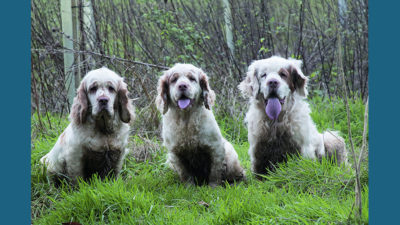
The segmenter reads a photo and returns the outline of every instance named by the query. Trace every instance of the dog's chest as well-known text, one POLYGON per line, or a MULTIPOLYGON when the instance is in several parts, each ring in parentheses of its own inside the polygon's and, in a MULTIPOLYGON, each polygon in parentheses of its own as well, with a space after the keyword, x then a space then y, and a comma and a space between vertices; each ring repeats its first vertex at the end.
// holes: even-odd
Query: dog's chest
POLYGON ((82 173, 84 179, 89 179, 93 174, 97 174, 100 178, 104 178, 108 175, 112 176, 117 175, 118 171, 117 170, 119 164, 126 140, 118 136, 118 134, 108 135, 94 133, 89 136, 84 145, 82 150, 83 150, 81 161, 82 163, 82 173))
POLYGON ((211 166, 213 162, 212 157, 212 153, 213 149, 211 147, 204 145, 185 145, 174 148, 173 151, 178 159, 180 164, 182 168, 189 176, 193 177, 195 183, 199 185, 206 184, 209 182, 209 177, 211 170, 211 166))
POLYGON ((299 154, 300 152, 300 147, 295 141, 293 137, 288 130, 283 127, 275 127, 268 130, 268 134, 266 131, 264 134, 258 141, 255 146, 254 151, 254 156, 256 160, 255 166, 255 170, 259 173, 266 173, 266 167, 270 170, 274 169, 277 163, 286 162, 288 155, 299 154))
POLYGON ((118 134, 107 135, 96 133, 94 133, 88 137, 86 141, 85 146, 87 149, 91 149, 93 151, 102 152, 111 150, 116 149, 122 149, 126 142, 125 138, 122 137, 118 134))
POLYGON ((276 131, 269 134, 265 136, 260 140, 258 141, 257 146, 257 150, 261 152, 269 152, 272 154, 276 154, 280 155, 287 154, 291 154, 299 152, 299 146, 294 140, 292 136, 286 131, 276 131))
POLYGON ((93 174, 97 174, 101 179, 109 175, 112 176, 116 175, 118 171, 117 170, 118 164, 120 160, 121 156, 121 149, 107 149, 103 151, 94 151, 85 147, 82 159, 82 170, 84 179, 89 179, 93 174))
POLYGON ((193 118, 189 120, 180 120, 170 121, 163 126, 163 137, 165 141, 168 148, 171 149, 176 147, 187 146, 198 146, 203 145, 208 143, 206 142, 214 141, 209 138, 210 132, 206 132, 204 125, 201 121, 196 118, 193 118))
POLYGON ((176 156, 181 166, 185 173, 192 177, 194 182, 199 185, 208 184, 209 180, 209 176, 211 171, 211 167, 213 162, 213 155, 217 149, 213 148, 213 143, 212 138, 207 138, 200 130, 186 129, 181 129, 182 136, 175 136, 175 139, 171 142, 169 150, 176 156))

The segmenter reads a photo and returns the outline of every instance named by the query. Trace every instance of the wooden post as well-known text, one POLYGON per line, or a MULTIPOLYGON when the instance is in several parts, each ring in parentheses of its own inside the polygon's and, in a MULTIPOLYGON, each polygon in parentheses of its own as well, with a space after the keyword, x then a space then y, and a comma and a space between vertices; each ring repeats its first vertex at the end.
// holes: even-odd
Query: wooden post
MULTIPOLYGON (((97 52, 96 41, 97 40, 96 33, 96 29, 93 12, 93 8, 91 0, 82 0, 83 2, 83 11, 82 9, 83 15, 83 23, 82 32, 84 32, 86 38, 85 45, 86 50, 97 52)), ((89 64, 90 62, 90 66, 93 67, 95 66, 95 61, 93 57, 91 56, 87 56, 91 58, 87 60, 89 64)))
POLYGON ((338 0, 339 17, 339 20, 342 26, 345 27, 345 23, 347 15, 347 5, 346 0, 338 0))
MULTIPOLYGON (((61 15, 63 35, 63 47, 66 49, 71 49, 64 52, 64 63, 65 83, 65 87, 67 91, 68 101, 71 107, 75 95, 75 91, 79 85, 79 82, 83 76, 81 69, 82 65, 80 65, 82 56, 73 52, 73 50, 83 50, 95 51, 96 30, 93 12, 93 8, 90 0, 60 0, 61 15), (82 49, 78 46, 74 45, 74 43, 83 43, 83 39, 85 39, 85 44, 82 49)), ((96 66, 93 58, 88 60, 92 67, 96 66)))
MULTIPOLYGON (((79 43, 80 44, 75 44, 74 49, 75 50, 80 50, 80 45, 81 35, 80 28, 81 30, 80 16, 82 4, 81 6, 81 0, 71 0, 72 4, 71 6, 72 10, 72 15, 73 35, 73 39, 75 43, 79 43)), ((74 69, 75 89, 77 89, 78 88, 80 81, 82 77, 81 72, 81 55, 77 53, 73 55, 75 60, 74 65, 74 69)))
MULTIPOLYGON (((225 27, 226 39, 227 45, 230 51, 229 60, 231 63, 231 65, 234 59, 234 45, 233 41, 232 24, 231 5, 229 1, 230 0, 222 0, 224 8, 224 13, 225 27)), ((232 70, 230 66, 229 69, 229 76, 232 77, 232 70)))
POLYGON ((235 56, 234 55, 234 47, 232 29, 232 20, 230 4, 229 0, 223 0, 224 10, 225 29, 226 33, 226 41, 231 53, 231 57, 235 56))
MULTIPOLYGON (((62 21, 63 41, 63 46, 64 48, 73 50, 74 48, 73 40, 74 36, 73 31, 73 24, 72 13, 71 0, 60 0, 61 16, 62 21)), ((74 55, 73 51, 68 51, 68 50, 64 52, 64 66, 65 82, 65 86, 67 93, 68 101, 70 106, 72 105, 75 94, 75 75, 73 66, 74 62, 74 55)))

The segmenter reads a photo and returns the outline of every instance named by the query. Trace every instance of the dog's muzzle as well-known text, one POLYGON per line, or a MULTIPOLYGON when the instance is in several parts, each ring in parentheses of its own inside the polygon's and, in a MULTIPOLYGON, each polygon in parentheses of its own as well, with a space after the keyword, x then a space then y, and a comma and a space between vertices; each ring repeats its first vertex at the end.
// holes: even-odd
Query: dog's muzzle
POLYGON ((99 108, 100 111, 107 110, 108 108, 108 106, 109 98, 104 96, 102 96, 97 99, 99 108))

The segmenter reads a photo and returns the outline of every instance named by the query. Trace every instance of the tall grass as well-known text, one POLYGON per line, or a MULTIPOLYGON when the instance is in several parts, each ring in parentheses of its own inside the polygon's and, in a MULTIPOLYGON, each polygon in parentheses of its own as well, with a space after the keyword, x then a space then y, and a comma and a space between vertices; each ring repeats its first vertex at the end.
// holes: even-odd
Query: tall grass
MULTIPOLYGON (((75 188, 66 184, 56 189, 47 179, 43 168, 38 161, 54 144, 58 135, 69 122, 64 118, 60 118, 56 115, 49 115, 49 121, 60 126, 49 127, 45 120, 42 130, 37 130, 37 118, 32 116, 32 184, 32 220, 34 224, 57 224, 74 221, 83 224, 300 224, 333 224, 348 223, 353 224, 357 222, 351 211, 354 200, 354 173, 352 169, 336 166, 324 160, 320 162, 293 157, 262 181, 255 179, 250 172, 250 163, 248 155, 247 133, 242 121, 217 114, 218 122, 225 137, 232 142, 247 173, 248 180, 237 185, 212 188, 205 186, 199 187, 182 184, 177 175, 165 166, 166 150, 160 146, 160 138, 147 139, 133 135, 130 140, 137 149, 148 150, 150 157, 142 158, 133 153, 128 156, 118 180, 101 180, 94 178, 88 183, 82 181, 75 188)), ((327 99, 315 97, 310 101, 313 111, 312 116, 319 129, 331 128, 333 119, 335 129, 339 130, 346 139, 346 127, 342 122, 346 117, 340 117, 344 111, 343 102, 339 99, 334 100, 334 111, 327 99)), ((355 141, 362 133, 363 103, 357 100, 350 103, 352 119, 361 121, 352 123, 353 134, 355 141)), ((363 208, 362 223, 368 223, 368 173, 364 169, 362 183, 362 196, 363 208)), ((356 149, 360 149, 360 143, 356 143, 356 149)), ((367 169, 367 160, 362 165, 367 169)))
MULTIPOLYGON (((341 135, 348 141, 348 131, 346 110, 344 100, 340 98, 335 98, 330 100, 319 95, 315 95, 309 102, 312 109, 311 115, 318 128, 320 132, 327 129, 336 130, 340 131, 341 135)), ((349 102, 349 106, 351 117, 351 127, 352 131, 353 139, 355 146, 361 147, 362 141, 362 137, 364 121, 364 114, 365 106, 362 99, 357 98, 349 102)))

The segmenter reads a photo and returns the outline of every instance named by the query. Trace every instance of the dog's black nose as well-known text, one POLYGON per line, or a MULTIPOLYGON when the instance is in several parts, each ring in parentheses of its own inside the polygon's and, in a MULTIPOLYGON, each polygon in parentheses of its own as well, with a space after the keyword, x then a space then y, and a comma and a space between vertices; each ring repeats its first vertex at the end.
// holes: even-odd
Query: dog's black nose
POLYGON ((180 91, 184 91, 187 90, 188 87, 187 84, 182 83, 184 84, 179 84, 178 87, 180 91))
POLYGON ((100 97, 98 100, 99 104, 102 106, 108 105, 107 104, 109 100, 108 98, 104 97, 100 97))
POLYGON ((268 81, 267 84, 271 89, 275 89, 279 87, 279 81, 275 79, 272 79, 268 81))

